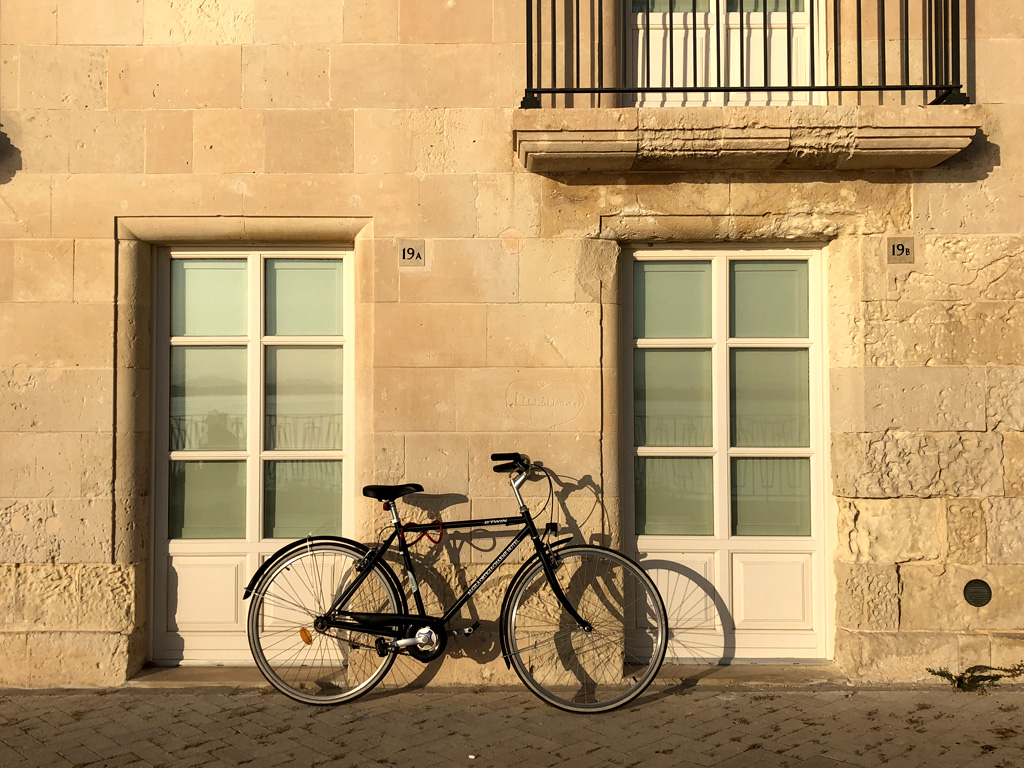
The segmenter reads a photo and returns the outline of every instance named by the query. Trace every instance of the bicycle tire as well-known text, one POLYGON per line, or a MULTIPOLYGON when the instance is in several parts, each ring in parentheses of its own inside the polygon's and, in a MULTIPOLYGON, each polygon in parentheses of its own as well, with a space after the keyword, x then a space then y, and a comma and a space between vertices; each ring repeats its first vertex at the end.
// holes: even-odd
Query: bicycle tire
POLYGON ((542 700, 562 710, 580 713, 605 712, 622 706, 638 697, 653 681, 664 660, 667 644, 667 618, 664 604, 653 581, 636 563, 618 552, 595 546, 577 545, 557 550, 556 576, 570 603, 594 629, 585 633, 561 606, 550 586, 539 558, 510 588, 509 600, 502 624, 509 661, 524 684, 542 700))
MULTIPOLYGON (((368 692, 384 678, 396 659, 394 650, 381 658, 374 645, 377 635, 337 629, 316 631, 312 621, 327 610, 334 598, 358 575, 355 566, 364 556, 358 548, 340 542, 319 542, 295 551, 270 568, 253 590, 246 629, 250 647, 258 668, 274 688, 296 701, 317 705, 333 705, 352 700, 368 692)), ((373 613, 406 613, 406 601, 392 570, 379 562, 362 583, 344 608, 348 610, 373 613)))

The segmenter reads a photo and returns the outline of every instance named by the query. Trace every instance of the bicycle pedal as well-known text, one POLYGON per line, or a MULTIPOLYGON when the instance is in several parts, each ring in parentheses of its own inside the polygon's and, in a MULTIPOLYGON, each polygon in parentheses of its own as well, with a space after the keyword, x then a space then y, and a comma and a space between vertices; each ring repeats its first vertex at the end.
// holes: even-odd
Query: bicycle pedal
POLYGON ((454 630, 448 630, 448 637, 464 636, 468 636, 474 633, 480 627, 480 622, 476 621, 472 626, 465 628, 454 630))
POLYGON ((375 649, 378 656, 383 658, 389 655, 389 641, 382 637, 380 637, 375 640, 375 649))

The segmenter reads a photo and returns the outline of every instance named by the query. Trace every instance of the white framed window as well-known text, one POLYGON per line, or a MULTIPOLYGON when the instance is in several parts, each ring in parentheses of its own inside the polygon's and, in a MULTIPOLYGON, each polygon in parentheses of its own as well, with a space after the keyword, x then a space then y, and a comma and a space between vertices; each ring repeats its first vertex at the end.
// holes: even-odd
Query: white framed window
POLYGON ((348 253, 296 249, 264 250, 178 248, 162 251, 157 270, 155 448, 155 655, 197 649, 198 658, 228 658, 245 643, 240 588, 264 558, 287 540, 310 535, 351 533, 353 358, 352 258, 348 253))
POLYGON ((630 87, 722 89, 703 92, 654 92, 638 94, 637 106, 787 105, 824 103, 824 95, 798 91, 799 86, 824 85, 826 63, 823 55, 826 30, 823 0, 631 0, 627 20, 629 59, 632 64, 630 87), (770 86, 785 89, 780 91, 751 90, 770 86), (812 60, 812 51, 818 51, 817 60, 812 60))

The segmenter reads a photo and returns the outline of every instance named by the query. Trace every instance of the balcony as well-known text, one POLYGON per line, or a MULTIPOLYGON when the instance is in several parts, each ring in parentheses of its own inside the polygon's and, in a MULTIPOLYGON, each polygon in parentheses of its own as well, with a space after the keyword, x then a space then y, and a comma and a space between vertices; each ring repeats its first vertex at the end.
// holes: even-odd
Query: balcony
POLYGON ((526 90, 515 120, 515 145, 525 167, 536 172, 793 168, 855 170, 932 167, 967 147, 980 124, 980 113, 971 106, 962 79, 966 61, 961 0, 526 0, 526 90))

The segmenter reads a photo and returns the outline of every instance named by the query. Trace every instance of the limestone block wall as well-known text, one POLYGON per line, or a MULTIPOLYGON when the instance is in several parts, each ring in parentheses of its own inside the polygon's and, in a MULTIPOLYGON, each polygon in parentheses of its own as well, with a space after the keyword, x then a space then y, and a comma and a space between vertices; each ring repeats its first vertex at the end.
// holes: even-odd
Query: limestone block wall
MULTIPOLYGON (((924 667, 1016 662, 1024 657, 1024 541, 1018 521, 1024 492, 1021 169, 1024 160, 1020 72, 1024 51, 1024 15, 1011 0, 992 0, 977 10, 972 89, 984 114, 983 138, 944 168, 901 173, 742 172, 535 175, 521 168, 512 149, 512 112, 522 96, 525 54, 521 4, 510 0, 106 0, 101 14, 91 0, 3 0, 0 10, 0 127, 13 146, 0 156, 0 685, 104 685, 121 683, 147 659, 149 611, 151 243, 331 242, 310 234, 314 219, 360 221, 333 241, 356 246, 358 321, 357 483, 416 481, 430 494, 416 515, 490 516, 511 510, 507 488, 486 460, 491 451, 523 450, 560 473, 555 520, 587 540, 620 544, 619 356, 621 246, 639 242, 814 242, 826 249, 833 509, 828 511, 835 554, 835 658, 846 674, 877 680, 924 680, 924 667), (913 265, 888 265, 884 240, 912 234, 919 245, 913 265), (161 219, 162 237, 118 242, 118 221, 161 219), (969 577, 992 583, 994 602, 981 610, 964 605, 960 591, 969 577), (427 267, 399 268, 400 244, 423 240, 427 267)), ((495 545, 450 539, 441 573, 465 584, 490 561, 495 545)), ((504 669, 500 663, 482 666, 493 623, 452 679, 479 682, 504 669)), ((369 503, 354 510, 359 537, 374 537, 381 521, 369 503)), ((503 583, 476 600, 480 618, 496 619, 503 583)), ((535 487, 529 498, 542 503, 547 488, 535 487)))

